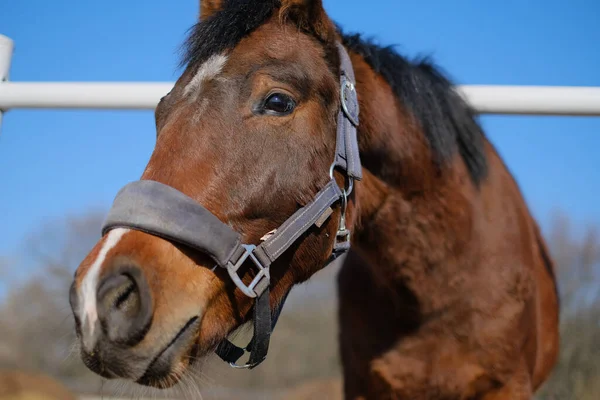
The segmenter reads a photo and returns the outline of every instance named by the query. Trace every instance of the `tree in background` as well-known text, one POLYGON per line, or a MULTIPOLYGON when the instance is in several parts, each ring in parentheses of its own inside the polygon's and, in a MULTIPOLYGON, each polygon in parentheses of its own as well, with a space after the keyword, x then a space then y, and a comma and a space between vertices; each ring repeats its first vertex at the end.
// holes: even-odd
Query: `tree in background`
POLYGON ((68 292, 73 276, 73 272, 87 252, 89 252, 99 238, 99 228, 105 215, 99 212, 89 212, 82 216, 51 222, 25 239, 23 257, 3 269, 4 293, 0 301, 0 369, 14 369, 36 373, 42 373, 66 381, 78 381, 99 382, 78 360, 78 350, 75 346, 74 324, 68 300, 68 292))
POLYGON ((559 285, 561 312, 560 330, 561 340, 559 361, 550 378, 537 398, 544 399, 561 399, 595 400, 600 397, 600 238, 596 227, 588 227, 581 235, 577 235, 567 216, 559 214, 554 219, 548 240, 556 265, 556 272, 559 285))

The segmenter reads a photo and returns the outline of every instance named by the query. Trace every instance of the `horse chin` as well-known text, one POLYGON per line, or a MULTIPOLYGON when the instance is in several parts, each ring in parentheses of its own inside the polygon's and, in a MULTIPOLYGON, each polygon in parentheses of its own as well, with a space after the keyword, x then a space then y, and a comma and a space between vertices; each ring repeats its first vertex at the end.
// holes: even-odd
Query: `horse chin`
POLYGON ((153 360, 149 365, 143 376, 135 382, 141 385, 162 389, 166 389, 174 386, 181 381, 188 369, 193 366, 195 361, 199 359, 199 346, 198 339, 200 322, 200 318, 192 318, 179 332, 174 338, 153 360))
POLYGON ((168 389, 174 386, 180 382, 184 375, 187 367, 181 367, 167 374, 162 376, 158 376, 148 377, 145 376, 136 382, 141 385, 158 389, 168 389))

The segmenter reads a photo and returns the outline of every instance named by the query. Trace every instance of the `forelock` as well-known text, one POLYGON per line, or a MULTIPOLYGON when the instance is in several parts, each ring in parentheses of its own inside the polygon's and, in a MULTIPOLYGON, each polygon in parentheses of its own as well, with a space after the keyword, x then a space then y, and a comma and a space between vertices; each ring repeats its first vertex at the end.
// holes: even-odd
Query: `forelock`
POLYGON ((217 12, 204 21, 200 21, 191 28, 187 39, 184 43, 181 66, 198 65, 208 60, 213 54, 220 54, 235 47, 243 38, 262 25, 272 16, 274 11, 280 4, 280 0, 224 0, 223 9, 217 12))

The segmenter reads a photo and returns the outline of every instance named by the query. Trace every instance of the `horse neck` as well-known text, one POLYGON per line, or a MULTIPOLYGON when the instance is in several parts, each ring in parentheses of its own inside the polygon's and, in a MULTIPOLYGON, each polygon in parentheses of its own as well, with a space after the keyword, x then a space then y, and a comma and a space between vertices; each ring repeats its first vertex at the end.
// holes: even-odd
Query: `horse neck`
MULTIPOLYGON (((468 210, 472 207, 470 201, 476 193, 465 166, 459 155, 442 170, 432 162, 432 155, 425 137, 385 80, 374 72, 360 56, 353 55, 361 110, 361 123, 359 131, 359 144, 363 166, 363 179, 356 187, 354 217, 354 247, 372 271, 374 276, 389 284, 395 282, 403 285, 408 281, 413 282, 428 269, 462 257, 469 246, 473 216, 468 210)), ((409 289, 419 298, 419 290, 427 290, 416 286, 409 289)))

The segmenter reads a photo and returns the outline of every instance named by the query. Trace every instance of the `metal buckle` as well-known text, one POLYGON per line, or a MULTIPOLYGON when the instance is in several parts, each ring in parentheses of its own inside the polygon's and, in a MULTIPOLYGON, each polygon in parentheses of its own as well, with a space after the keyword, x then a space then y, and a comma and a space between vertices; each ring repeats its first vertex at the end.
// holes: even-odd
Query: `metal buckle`
POLYGON ((354 83, 351 81, 344 75, 340 93, 341 93, 341 102, 342 108, 344 112, 348 119, 352 122, 355 127, 359 125, 358 113, 356 112, 358 107, 358 99, 357 94, 354 83), (349 101, 353 104, 355 110, 353 115, 348 106, 349 101))
POLYGON ((246 295, 251 298, 255 298, 264 292, 265 287, 259 288, 259 292, 255 292, 255 289, 263 279, 267 279, 267 286, 270 282, 270 278, 269 267, 264 267, 254 254, 255 247, 257 246, 251 245, 241 244, 245 251, 234 264, 230 260, 227 265, 227 270, 231 278, 238 288, 246 295), (258 269, 258 273, 253 280, 248 286, 245 285, 240 277, 237 273, 238 270, 249 257, 251 260, 258 269))

